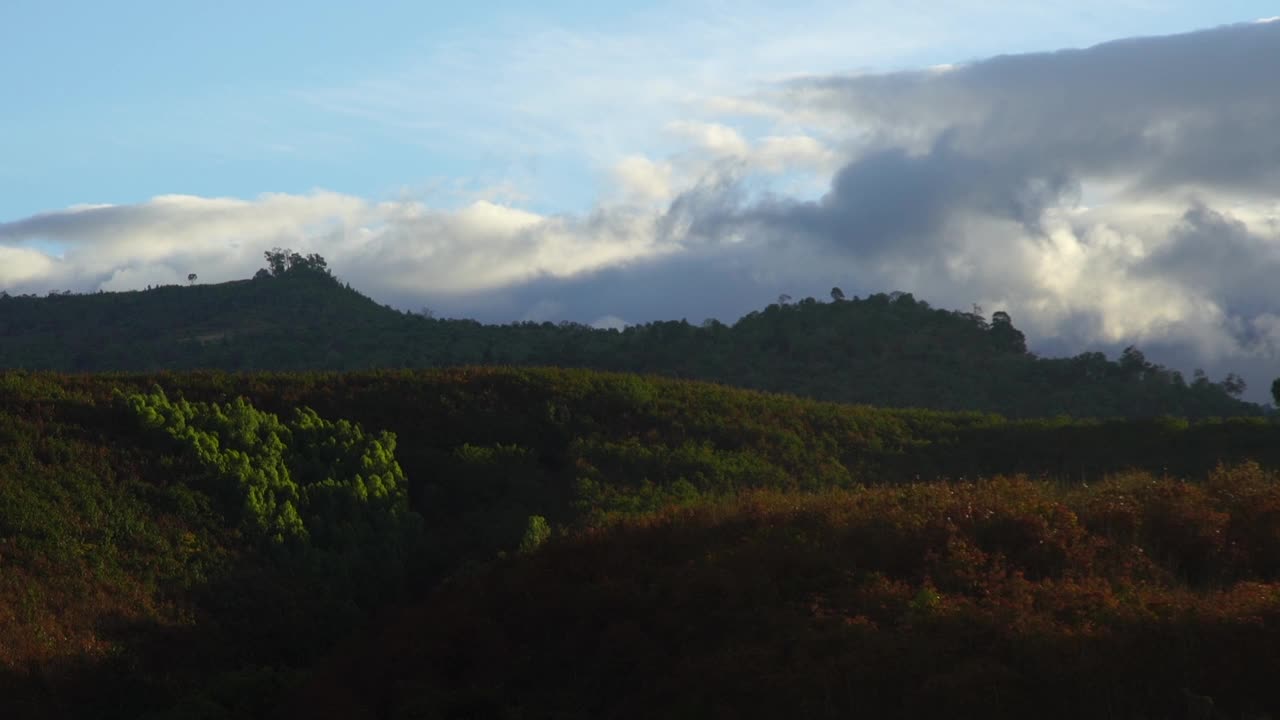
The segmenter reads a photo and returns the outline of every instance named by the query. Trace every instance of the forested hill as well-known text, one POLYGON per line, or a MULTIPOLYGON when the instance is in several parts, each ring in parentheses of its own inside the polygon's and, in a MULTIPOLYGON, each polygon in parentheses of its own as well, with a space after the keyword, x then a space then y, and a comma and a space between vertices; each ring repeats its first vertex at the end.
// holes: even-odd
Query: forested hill
POLYGON ((346 370, 487 364, 564 366, 660 374, 839 401, 889 406, 997 412, 1012 417, 1054 416, 1143 417, 1170 415, 1193 417, 1259 415, 1262 408, 1238 399, 1243 385, 1233 375, 1218 383, 1199 375, 1188 383, 1181 374, 1148 362, 1133 348, 1114 361, 1097 352, 1054 359, 1035 357, 1006 313, 997 311, 989 321, 979 314, 935 309, 903 292, 846 299, 834 288, 829 303, 807 298, 794 303, 785 298, 728 326, 714 320, 697 327, 684 321, 657 322, 616 331, 569 323, 483 325, 475 321, 434 319, 382 306, 332 277, 321 258, 277 257, 253 279, 222 284, 160 287, 143 291, 81 295, 51 293, 48 297, 0 295, 0 367, 85 372, 207 368, 233 370, 346 370))
POLYGON ((367 373, 0 374, 0 718, 127 720, 327 718, 957 717, 961 718, 1204 717, 1176 713, 1182 687, 1212 697, 1236 719, 1249 706, 1280 710, 1280 423, 1258 418, 1188 421, 1008 420, 997 416, 841 405, 704 383, 581 370, 459 368, 367 373))

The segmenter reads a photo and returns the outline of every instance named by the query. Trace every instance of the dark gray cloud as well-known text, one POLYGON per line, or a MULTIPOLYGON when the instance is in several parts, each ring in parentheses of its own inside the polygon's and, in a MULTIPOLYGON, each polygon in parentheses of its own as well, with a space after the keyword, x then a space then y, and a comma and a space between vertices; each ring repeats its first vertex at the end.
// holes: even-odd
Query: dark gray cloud
POLYGON ((1083 50, 1001 57, 950 70, 853 77, 811 78, 792 82, 782 94, 787 101, 833 114, 852 125, 869 128, 877 140, 835 176, 829 193, 816 203, 770 201, 747 207, 708 199, 706 188, 698 188, 695 226, 706 236, 753 226, 787 238, 799 235, 865 254, 921 254, 946 241, 946 230, 957 211, 977 212, 1016 221, 1039 234, 1043 210, 1080 199, 1083 182, 1122 181, 1131 193, 1150 195, 1177 187, 1204 188, 1273 198, 1280 186, 1280 85, 1273 77, 1280 68, 1280 23, 1242 25, 1170 37, 1125 40, 1083 50))
POLYGON ((1017 165, 1030 168, 1058 168, 1078 174, 1135 178, 1147 189, 1185 184, 1214 184, 1256 194, 1274 192, 1280 185, 1280 136, 1273 131, 1280 121, 1280 85, 1274 78, 1280 63, 1280 23, 1253 23, 1166 37, 1128 39, 1079 50, 998 57, 944 71, 924 71, 872 76, 809 78, 794 81, 783 91, 787 100, 871 127, 890 143, 947 133, 956 149, 976 157, 1021 158, 1017 165))
POLYGON ((776 201, 759 204, 734 216, 720 218, 721 222, 762 228, 775 234, 799 234, 860 255, 891 256, 906 259, 931 254, 948 241, 947 229, 954 214, 963 210, 1015 221, 1032 233, 1041 233, 1041 217, 1045 209, 1058 204, 1064 194, 1078 194, 1078 185, 1059 169, 1026 167, 997 158, 988 159, 955 152, 945 134, 926 154, 914 155, 898 148, 870 152, 838 171, 829 192, 817 202, 776 201))
POLYGON ((1242 222, 1204 205, 1198 204, 1186 210, 1180 223, 1168 234, 1168 241, 1135 267, 1136 273, 1172 280, 1185 287, 1199 290, 1221 301, 1239 315, 1251 317, 1280 308, 1275 289, 1280 283, 1280 244, 1254 233, 1242 222))

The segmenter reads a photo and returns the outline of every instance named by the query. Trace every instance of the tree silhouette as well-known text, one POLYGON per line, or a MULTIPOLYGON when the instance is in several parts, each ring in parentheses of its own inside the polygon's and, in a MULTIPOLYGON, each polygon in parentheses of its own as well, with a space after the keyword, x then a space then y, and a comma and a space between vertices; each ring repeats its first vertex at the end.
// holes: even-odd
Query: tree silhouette
POLYGON ((1220 384, 1223 390, 1229 395, 1236 397, 1240 397, 1248 387, 1243 378, 1233 372, 1228 374, 1220 384))
POLYGON ((267 270, 270 276, 279 278, 288 274, 299 273, 314 273, 329 276, 331 275, 326 261, 321 255, 312 253, 304 256, 287 248, 282 249, 277 247, 263 253, 267 263, 267 270))
POLYGON ((1023 353, 1027 351, 1025 338, 1024 334, 1013 326, 1010 315, 1004 311, 998 311, 993 314, 988 332, 999 350, 1008 352, 1023 353))
POLYGON ((273 277, 282 277, 288 269, 288 261, 291 251, 279 248, 274 248, 263 253, 267 263, 267 268, 273 277))

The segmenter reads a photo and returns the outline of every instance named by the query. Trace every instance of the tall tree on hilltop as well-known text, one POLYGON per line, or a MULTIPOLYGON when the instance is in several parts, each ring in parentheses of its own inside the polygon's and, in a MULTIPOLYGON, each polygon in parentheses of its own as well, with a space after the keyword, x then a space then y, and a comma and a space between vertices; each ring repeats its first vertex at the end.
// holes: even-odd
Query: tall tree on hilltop
POLYGON ((291 251, 277 247, 263 253, 270 273, 273 277, 281 277, 286 272, 291 251))
POLYGON ((1013 326, 1010 315, 1003 311, 997 311, 993 314, 990 327, 988 331, 997 348, 1002 351, 1022 353, 1027 352, 1025 335, 1013 326))

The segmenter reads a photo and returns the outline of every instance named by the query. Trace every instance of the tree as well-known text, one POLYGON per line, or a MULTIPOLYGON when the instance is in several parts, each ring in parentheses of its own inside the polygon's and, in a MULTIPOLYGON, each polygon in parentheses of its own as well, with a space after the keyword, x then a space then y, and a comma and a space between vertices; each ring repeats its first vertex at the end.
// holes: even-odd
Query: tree
POLYGON ((1241 396, 1247 388, 1246 382, 1238 375, 1232 372, 1221 382, 1221 387, 1227 394, 1237 398, 1241 396))
POLYGON ((323 257, 318 254, 313 253, 305 256, 302 261, 302 269, 311 271, 327 275, 329 274, 327 263, 323 257))
POLYGON ((198 278, 197 273, 190 273, 187 277, 189 284, 193 284, 198 278))
POLYGON ((989 325, 985 317, 985 311, 979 304, 973 303, 970 313, 966 315, 973 324, 984 331, 989 330, 989 325))
MULTIPOLYGON (((302 273, 314 273, 327 276, 331 276, 326 260, 320 255, 315 253, 303 255, 286 248, 274 248, 263 253, 268 266, 269 276, 274 277, 282 277, 287 274, 302 273)), ((255 277, 262 276, 261 270, 255 277)))
POLYGON ((1026 353, 1026 346, 1025 335, 1013 326, 1010 315, 1004 311, 995 311, 988 331, 998 350, 1014 353, 1026 353))
POLYGON ((1122 371, 1126 376, 1140 379, 1144 377, 1147 372, 1154 368, 1151 364, 1147 362, 1143 353, 1134 346, 1128 346, 1123 350, 1118 362, 1122 371))
POLYGON ((263 253, 270 273, 274 277, 282 277, 288 269, 288 262, 291 251, 277 247, 263 253))
POLYGON ((830 292, 830 295, 834 303, 835 302, 840 302, 845 300, 845 295, 842 290, 838 287, 833 287, 830 292))
POLYGON ((526 529, 518 549, 519 554, 526 555, 533 553, 551 537, 551 529, 545 518, 540 515, 531 515, 528 519, 526 529))
POLYGON ((1276 378, 1272 383, 1271 390, 1272 395, 1277 407, 1280 407, 1280 378, 1276 378))

